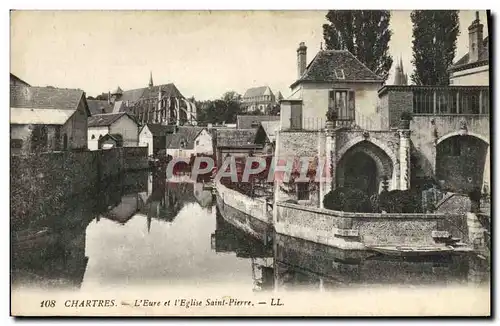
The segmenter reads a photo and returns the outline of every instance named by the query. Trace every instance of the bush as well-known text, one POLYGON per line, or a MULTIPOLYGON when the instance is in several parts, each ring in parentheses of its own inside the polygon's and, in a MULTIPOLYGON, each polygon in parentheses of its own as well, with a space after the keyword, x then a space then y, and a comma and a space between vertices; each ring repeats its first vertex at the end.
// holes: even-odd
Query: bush
POLYGON ((394 190, 387 192, 382 192, 379 196, 379 207, 380 211, 384 211, 388 213, 422 213, 421 200, 421 196, 419 196, 418 192, 407 190, 394 190))
POLYGON ((362 191, 358 189, 340 187, 333 190, 326 194, 323 200, 323 204, 325 208, 333 210, 343 211, 350 212, 371 212, 373 211, 371 203, 369 197, 362 191))

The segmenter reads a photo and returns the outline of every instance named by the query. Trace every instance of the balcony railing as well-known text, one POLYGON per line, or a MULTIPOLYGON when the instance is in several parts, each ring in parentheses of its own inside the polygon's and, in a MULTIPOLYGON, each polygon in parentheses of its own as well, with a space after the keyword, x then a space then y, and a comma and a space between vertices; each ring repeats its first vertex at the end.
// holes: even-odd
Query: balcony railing
MULTIPOLYGON (((353 117, 341 117, 337 118, 335 126, 338 128, 358 128, 366 130, 380 130, 382 122, 382 117, 377 117, 380 121, 376 120, 371 117, 366 116, 355 110, 353 117)), ((327 121, 326 117, 324 118, 315 117, 307 118, 296 117, 298 118, 290 118, 290 130, 307 130, 316 131, 324 129, 327 121)))
POLYGON ((444 88, 432 88, 412 89, 413 95, 413 114, 489 114, 490 110, 489 90, 488 87, 463 88, 461 87, 448 87, 444 88))

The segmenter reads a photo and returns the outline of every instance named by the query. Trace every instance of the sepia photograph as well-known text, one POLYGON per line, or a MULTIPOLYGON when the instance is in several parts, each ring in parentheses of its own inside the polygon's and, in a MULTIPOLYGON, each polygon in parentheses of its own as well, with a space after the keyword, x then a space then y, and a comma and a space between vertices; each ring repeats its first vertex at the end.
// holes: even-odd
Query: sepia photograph
POLYGON ((10 231, 10 315, 14 317, 105 316, 207 317, 362 316, 491 316, 491 164, 490 145, 493 73, 490 64, 494 12, 485 10, 21 10, 10 10, 10 231))

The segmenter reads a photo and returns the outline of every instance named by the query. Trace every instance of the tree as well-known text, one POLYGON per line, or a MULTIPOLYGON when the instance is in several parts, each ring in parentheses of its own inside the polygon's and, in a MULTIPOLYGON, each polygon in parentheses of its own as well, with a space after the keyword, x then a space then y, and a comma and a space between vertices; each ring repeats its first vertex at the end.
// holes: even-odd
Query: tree
POLYGON ((388 44, 391 38, 392 33, 389 27, 391 13, 386 10, 330 10, 326 16, 329 23, 323 25, 323 34, 327 50, 348 50, 371 70, 386 80, 393 62, 392 56, 389 53, 389 48, 388 44))
POLYGON ((459 22, 458 11, 446 10, 435 11, 427 10, 416 10, 411 12, 411 19, 413 26, 413 57, 412 62, 416 68, 410 77, 415 85, 434 85, 445 86, 449 84, 449 76, 447 70, 453 62, 456 51, 456 43, 459 32, 459 22))
POLYGON ((241 105, 241 95, 233 91, 228 91, 222 95, 221 99, 219 99, 212 101, 196 102, 196 105, 199 110, 197 118, 198 123, 202 124, 213 123, 211 124, 230 123, 236 123, 236 116, 242 112, 241 105))

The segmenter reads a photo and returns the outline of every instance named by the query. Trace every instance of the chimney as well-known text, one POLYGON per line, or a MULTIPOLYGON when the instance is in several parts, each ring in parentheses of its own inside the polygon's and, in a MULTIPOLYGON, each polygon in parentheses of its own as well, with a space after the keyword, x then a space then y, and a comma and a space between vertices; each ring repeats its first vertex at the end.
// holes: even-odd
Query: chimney
POLYGON ((469 63, 475 62, 479 60, 479 57, 483 50, 483 26, 480 22, 479 17, 479 13, 480 12, 476 11, 476 18, 468 28, 469 32, 469 63))
POLYGON ((109 90, 108 93, 108 104, 111 104, 111 94, 109 90))
POLYGON ((297 64, 298 78, 300 78, 303 74, 306 68, 307 64, 307 47, 306 47, 304 42, 300 42, 298 50, 297 48, 297 64))

